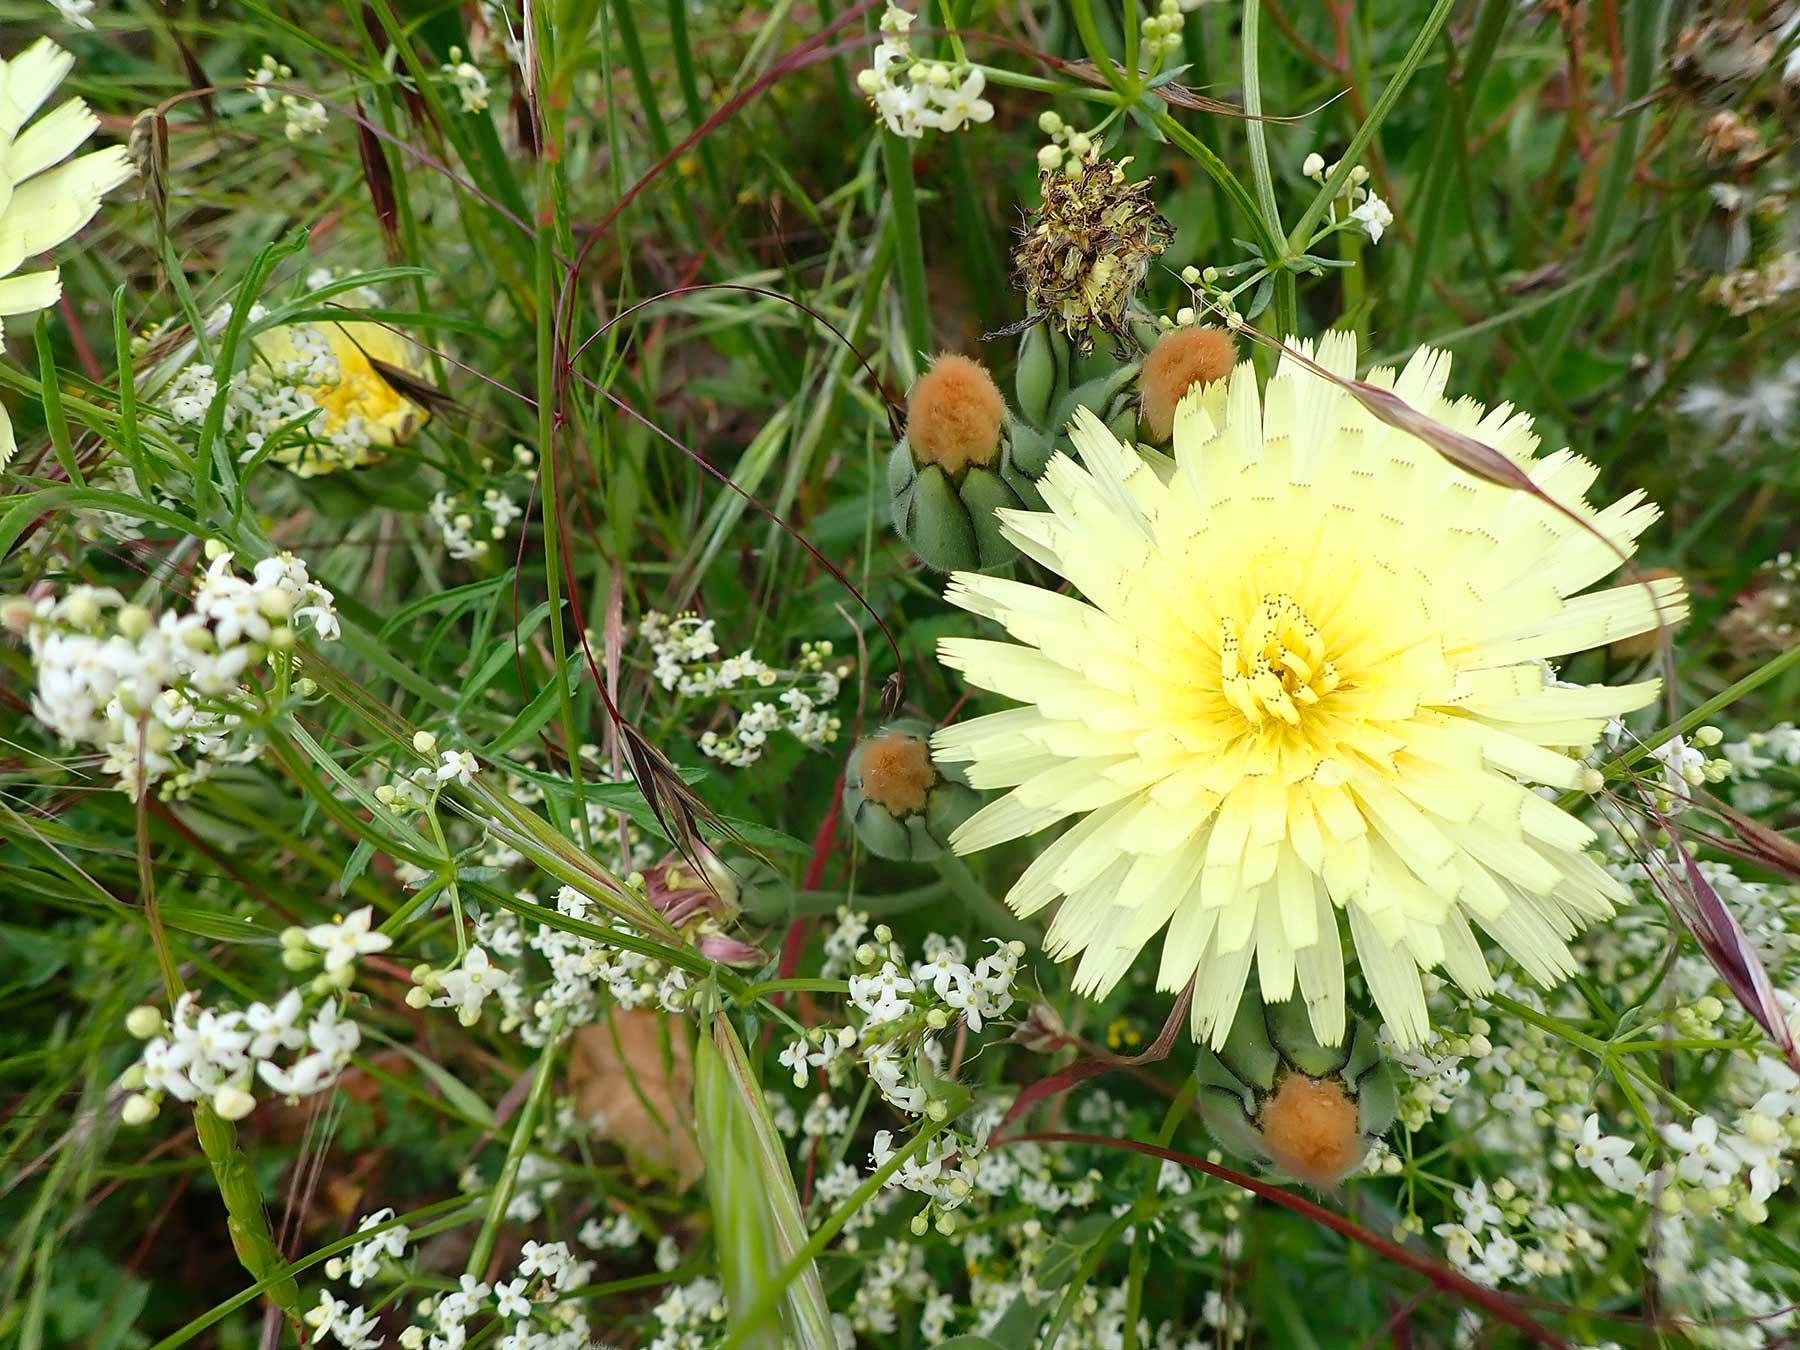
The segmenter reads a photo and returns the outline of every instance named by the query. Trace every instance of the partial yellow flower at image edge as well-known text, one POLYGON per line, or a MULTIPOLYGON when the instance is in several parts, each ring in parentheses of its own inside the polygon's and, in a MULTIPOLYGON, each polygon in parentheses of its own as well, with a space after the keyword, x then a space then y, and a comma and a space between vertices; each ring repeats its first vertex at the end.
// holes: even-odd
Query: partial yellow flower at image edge
MULTIPOLYGON (((96 130, 100 122, 81 98, 71 98, 25 126, 73 67, 73 57, 44 37, 10 60, 0 60, 0 320, 34 314, 56 304, 62 292, 57 268, 19 272, 25 260, 59 246, 87 224, 98 211, 103 195, 132 177, 133 168, 123 147, 112 147, 68 159, 96 130)), ((0 404, 0 470, 10 461, 16 445, 9 416, 0 404)))

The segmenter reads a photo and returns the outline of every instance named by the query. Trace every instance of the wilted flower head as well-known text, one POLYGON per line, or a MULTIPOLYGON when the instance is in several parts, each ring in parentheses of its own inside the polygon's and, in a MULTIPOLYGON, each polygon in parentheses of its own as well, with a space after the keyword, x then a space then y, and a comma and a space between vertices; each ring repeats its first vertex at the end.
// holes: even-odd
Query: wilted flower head
POLYGON ((1157 212, 1149 194, 1151 179, 1127 183, 1124 162, 1093 160, 1072 177, 1058 170, 1041 175, 1043 199, 1014 254, 1015 273, 1032 312, 1063 330, 1083 354, 1093 349, 1095 328, 1120 340, 1126 336, 1125 319, 1130 299, 1143 280, 1151 261, 1162 253, 1174 234, 1168 221, 1157 212))
MULTIPOLYGON (((100 123, 82 99, 71 98, 25 127, 73 66, 73 57, 44 37, 10 60, 0 59, 0 318, 31 315, 55 305, 61 294, 60 274, 55 266, 24 274, 18 271, 26 259, 61 245, 95 216, 103 195, 131 177, 132 166, 124 147, 111 147, 70 159, 100 123)), ((0 407, 0 468, 5 466, 15 447, 9 419, 0 407)))
MULTIPOLYGON (((1611 911, 1623 888, 1587 852, 1594 832, 1532 788, 1594 789, 1599 775, 1573 755, 1596 744, 1608 719, 1652 702, 1657 683, 1579 686, 1562 682, 1546 661, 1679 620, 1686 608, 1679 579, 1580 593, 1613 570, 1658 512, 1634 493, 1601 510, 1584 501, 1597 467, 1565 450, 1540 458, 1528 416, 1445 397, 1449 358, 1421 349, 1403 371, 1370 374, 1413 408, 1504 453, 1578 520, 1536 497, 1469 476, 1424 442, 1378 420, 1338 385, 1286 360, 1263 393, 1248 362, 1234 372, 1218 422, 1192 394, 1176 413, 1173 474, 1167 482, 1086 412, 1072 430, 1081 463, 1059 452, 1039 484, 1047 512, 1000 511, 1004 535, 1086 598, 976 573, 954 574, 948 599, 1005 627, 1017 644, 960 637, 943 640, 939 657, 973 683, 1025 705, 939 730, 937 760, 967 764, 972 787, 1011 789, 953 832, 952 847, 969 853, 1081 817, 1027 868, 1006 899, 1023 916, 1063 899, 1045 941, 1053 957, 1079 956, 1076 990, 1104 996, 1157 935, 1164 934, 1157 986, 1173 992, 1194 981, 1193 1033, 1222 1042, 1253 966, 1272 1001, 1301 990, 1319 1041, 1335 1044, 1344 1034, 1345 978, 1338 917, 1344 913, 1363 977, 1401 1047, 1419 1044, 1428 1026, 1420 970, 1441 967, 1473 994, 1492 986, 1474 924, 1545 985, 1576 969, 1565 939, 1611 911)), ((1343 378, 1357 369, 1354 335, 1334 331, 1319 343, 1317 364, 1343 378)))

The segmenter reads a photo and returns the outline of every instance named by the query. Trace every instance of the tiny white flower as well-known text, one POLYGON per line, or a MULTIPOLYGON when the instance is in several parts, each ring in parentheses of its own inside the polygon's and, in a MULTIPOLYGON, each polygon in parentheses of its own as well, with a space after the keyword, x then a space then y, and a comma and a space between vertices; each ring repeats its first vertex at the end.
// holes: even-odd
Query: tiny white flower
POLYGON ((1373 243, 1379 243, 1386 228, 1393 223, 1394 218, 1386 203, 1371 191, 1366 199, 1351 212, 1351 218, 1361 224, 1373 243))
POLYGON ((327 972, 335 971, 355 960, 358 956, 384 951, 392 945, 392 938, 371 930, 373 906, 365 906, 347 916, 307 928, 306 935, 308 942, 324 953, 324 967, 327 972))
POLYGON ((520 1277, 508 1282, 496 1284, 494 1290, 498 1303, 497 1309, 499 1317, 508 1319, 530 1316, 530 1302, 523 1294, 530 1281, 524 1277, 520 1277))
POLYGON ((479 771, 479 764, 473 755, 465 751, 442 751, 440 764, 433 773, 440 784, 454 780, 466 787, 471 786, 473 778, 479 771))

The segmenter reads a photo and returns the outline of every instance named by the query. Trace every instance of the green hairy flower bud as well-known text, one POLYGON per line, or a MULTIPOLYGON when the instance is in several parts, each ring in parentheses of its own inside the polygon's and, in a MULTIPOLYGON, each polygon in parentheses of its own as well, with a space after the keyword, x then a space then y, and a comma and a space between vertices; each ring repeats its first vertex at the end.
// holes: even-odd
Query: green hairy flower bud
POLYGON ((981 799, 951 766, 938 766, 931 757, 929 740, 932 728, 924 722, 908 719, 889 723, 856 745, 846 765, 843 808, 864 844, 878 856, 900 861, 928 861, 946 849, 949 834, 975 811, 981 799))
POLYGON ((968 358, 946 352, 915 384, 908 398, 907 432, 889 457, 888 485, 895 526, 921 560, 938 571, 990 569, 1010 561, 1016 552, 1002 536, 993 511, 1023 505, 1001 474, 1006 413, 1004 400, 986 369, 968 358))
POLYGON ((1200 1049, 1196 1072, 1200 1086, 1198 1110, 1215 1140, 1224 1150, 1321 1188, 1335 1186, 1360 1167, 1373 1141, 1391 1126, 1398 1106, 1395 1089, 1372 1024, 1365 1019, 1353 1020, 1341 1045, 1325 1046, 1314 1036, 1305 1004, 1296 998, 1268 1006, 1252 991, 1246 993, 1225 1044, 1217 1051, 1200 1049))
POLYGON ((1135 359, 1121 359, 1111 344, 1105 344, 1081 356, 1069 338, 1049 323, 1040 322, 1025 330, 1019 340, 1015 378, 1018 412, 1008 414, 1006 444, 1000 471, 1006 482, 1028 506, 1043 506, 1035 485, 1056 449, 1073 454, 1066 430, 1079 407, 1093 411, 1119 438, 1129 444, 1137 434, 1136 378, 1141 363, 1135 359))

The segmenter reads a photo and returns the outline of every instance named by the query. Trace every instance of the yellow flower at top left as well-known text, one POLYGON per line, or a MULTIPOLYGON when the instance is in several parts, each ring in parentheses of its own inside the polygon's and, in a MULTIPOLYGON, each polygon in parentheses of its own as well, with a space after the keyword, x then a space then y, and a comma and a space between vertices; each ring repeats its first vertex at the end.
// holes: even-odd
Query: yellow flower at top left
MULTIPOLYGON (((78 96, 31 121, 73 66, 73 57, 45 37, 11 60, 0 59, 0 320, 33 314, 57 303, 62 291, 56 267, 21 272, 24 261, 64 243, 95 215, 104 194, 132 177, 133 167, 123 147, 110 147, 70 159, 100 125, 97 117, 78 96)), ((0 406, 0 468, 4 468, 14 452, 14 435, 4 408, 0 406)))

